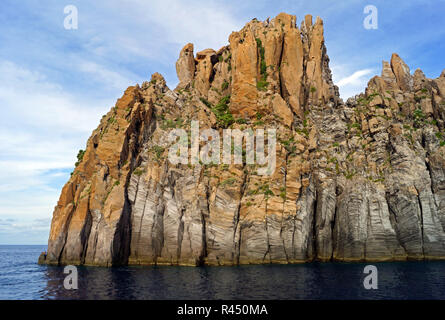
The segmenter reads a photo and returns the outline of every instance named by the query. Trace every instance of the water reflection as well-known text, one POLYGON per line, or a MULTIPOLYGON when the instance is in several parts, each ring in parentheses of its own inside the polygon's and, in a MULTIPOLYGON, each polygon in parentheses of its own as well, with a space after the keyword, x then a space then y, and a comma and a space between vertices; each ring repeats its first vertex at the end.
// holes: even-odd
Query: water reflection
POLYGON ((376 263, 379 273, 379 290, 366 290, 363 286, 363 270, 366 264, 342 264, 336 263, 320 264, 251 266, 229 267, 205 267, 201 268, 185 267, 134 267, 114 268, 78 267, 79 289, 70 291, 63 288, 63 268, 55 267, 45 267, 44 276, 46 287, 41 291, 43 299, 242 299, 445 299, 445 262, 406 262, 404 263, 376 263))

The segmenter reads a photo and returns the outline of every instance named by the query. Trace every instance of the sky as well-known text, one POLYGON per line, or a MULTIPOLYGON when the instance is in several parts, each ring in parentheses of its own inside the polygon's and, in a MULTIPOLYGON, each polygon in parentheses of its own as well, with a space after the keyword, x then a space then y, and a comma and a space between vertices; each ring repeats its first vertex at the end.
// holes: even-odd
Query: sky
POLYGON ((46 244, 53 210, 63 187, 73 169, 78 150, 83 149, 90 134, 97 126, 101 117, 112 107, 127 87, 150 79, 151 73, 158 72, 164 76, 170 88, 174 88, 178 82, 174 65, 182 47, 189 42, 195 43, 195 52, 208 48, 218 49, 227 44, 230 33, 240 29, 253 18, 264 20, 283 12, 296 15, 298 26, 307 13, 324 19, 326 45, 334 81, 340 88, 340 95, 345 99, 363 91, 370 79, 381 72, 382 60, 389 60, 393 52, 398 53, 410 67, 412 72, 420 67, 429 78, 437 78, 445 67, 445 30, 444 26, 445 0, 367 1, 356 0, 342 1, 323 0, 301 1, 250 1, 228 0, 221 1, 185 0, 107 0, 99 1, 63 0, 1 0, 0 13, 0 244, 46 244), (378 11, 378 29, 365 29, 363 22, 368 14, 363 13, 366 5, 374 5, 378 11), (78 21, 77 29, 66 29, 64 22, 69 13, 64 13, 64 8, 70 5, 77 7, 78 21))

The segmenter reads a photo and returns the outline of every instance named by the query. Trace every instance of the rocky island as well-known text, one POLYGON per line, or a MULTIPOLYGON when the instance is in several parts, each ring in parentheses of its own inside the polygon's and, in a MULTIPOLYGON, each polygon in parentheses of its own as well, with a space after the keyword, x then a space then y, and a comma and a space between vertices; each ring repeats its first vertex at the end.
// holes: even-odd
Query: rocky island
POLYGON ((265 21, 252 20, 241 30, 230 35, 228 45, 218 50, 208 49, 195 54, 193 44, 187 44, 180 53, 176 66, 179 84, 175 90, 169 89, 160 73, 153 74, 150 81, 128 88, 116 104, 103 118, 88 140, 86 150, 79 153, 75 169, 62 191, 53 215, 46 257, 41 255, 38 263, 59 265, 68 264, 105 266, 124 265, 226 265, 328 261, 381 261, 433 259, 445 259, 445 71, 436 79, 427 79, 420 69, 411 74, 409 68, 397 54, 392 55, 390 62, 383 62, 382 74, 371 79, 365 92, 344 102, 332 80, 323 32, 323 20, 306 16, 298 28, 295 16, 283 13, 265 21), (217 129, 277 128, 276 168, 271 175, 258 175, 258 164, 173 164, 168 161, 169 132, 176 128, 188 129, 195 119, 201 127, 217 129))

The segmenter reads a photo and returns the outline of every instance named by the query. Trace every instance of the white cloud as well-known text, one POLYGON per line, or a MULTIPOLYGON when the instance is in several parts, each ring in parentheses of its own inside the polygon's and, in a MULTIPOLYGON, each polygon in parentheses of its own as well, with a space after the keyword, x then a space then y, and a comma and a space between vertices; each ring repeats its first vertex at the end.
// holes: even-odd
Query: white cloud
POLYGON ((113 0, 96 6, 95 10, 91 10, 87 12, 79 11, 79 17, 83 16, 85 21, 84 26, 90 30, 83 30, 81 23, 78 29, 88 35, 95 30, 107 30, 107 32, 89 39, 85 47, 93 52, 103 55, 115 55, 126 59, 130 59, 129 55, 133 55, 168 65, 174 72, 174 65, 171 65, 171 55, 180 53, 171 51, 173 45, 175 50, 189 42, 195 43, 195 50, 210 48, 217 50, 228 43, 228 38, 231 32, 240 29, 246 21, 234 19, 235 6, 223 3, 195 1, 169 0, 154 0, 150 1, 138 0, 117 1, 113 0))
POLYGON ((134 76, 132 81, 128 78, 117 72, 108 69, 96 63, 88 61, 80 61, 78 65, 79 71, 87 74, 92 77, 99 82, 103 86, 110 86, 113 88, 122 90, 130 85, 134 85, 136 82, 133 80, 137 77, 134 76))
POLYGON ((17 244, 46 244, 47 236, 49 233, 51 219, 50 218, 28 219, 19 221, 15 219, 7 218, 9 219, 0 219, 0 243, 17 244))
MULTIPOLYGON (((0 102, 4 110, 0 122, 3 126, 7 125, 8 127, 22 125, 27 125, 32 127, 36 127, 43 130, 56 127, 60 130, 80 132, 88 132, 97 125, 100 114, 103 114, 105 110, 110 108, 110 101, 107 102, 108 107, 104 108, 104 101, 89 101, 75 97, 63 90, 61 86, 55 83, 48 81, 45 75, 37 72, 25 69, 9 61, 0 61, 0 102)), ((14 134, 22 132, 24 130, 16 130, 14 134)))
POLYGON ((355 86, 362 85, 364 80, 365 81, 366 81, 365 76, 369 75, 372 71, 371 69, 366 69, 362 70, 359 70, 353 73, 353 74, 338 81, 337 85, 340 87, 351 86, 355 86))
MULTIPOLYGON (((60 193, 60 187, 67 179, 74 166, 77 151, 85 146, 86 141, 93 129, 97 126, 102 115, 107 112, 113 103, 112 99, 104 100, 88 96, 82 97, 67 93, 61 85, 50 81, 45 74, 27 69, 9 61, 0 61, 0 104, 2 108, 2 116, 0 120, 0 148, 2 152, 0 156, 0 219, 17 218, 17 223, 7 230, 12 233, 15 229, 17 237, 26 229, 36 232, 32 241, 46 242, 49 224, 45 227, 35 227, 32 219, 50 219, 60 193)), ((124 78, 97 65, 89 65, 84 71, 100 70, 99 75, 114 75, 114 83, 122 82, 124 78)), ((0 232, 7 232, 3 228, 0 232)))
POLYGON ((344 99, 354 96, 364 91, 371 77, 370 75, 373 73, 373 69, 364 69, 358 70, 352 73, 347 73, 351 66, 333 66, 332 69, 334 83, 339 87, 340 96, 344 99))
POLYGON ((150 17, 154 23, 159 25, 167 35, 167 38, 174 42, 181 44, 189 42, 194 42, 197 47, 202 49, 207 48, 212 48, 217 49, 227 43, 228 37, 232 31, 239 30, 246 21, 236 21, 230 7, 222 4, 217 4, 213 2, 209 2, 204 5, 202 1, 187 1, 173 0, 151 1, 148 5, 146 1, 138 0, 133 0, 133 2, 139 5, 141 10, 138 16, 144 20, 147 11, 152 13, 150 17))

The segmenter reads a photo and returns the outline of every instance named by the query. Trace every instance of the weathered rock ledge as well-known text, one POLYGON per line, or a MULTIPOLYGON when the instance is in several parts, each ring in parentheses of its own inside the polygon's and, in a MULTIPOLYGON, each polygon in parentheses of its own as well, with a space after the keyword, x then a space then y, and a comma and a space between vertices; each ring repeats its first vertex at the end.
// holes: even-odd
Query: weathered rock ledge
POLYGON ((241 31, 230 34, 229 45, 218 50, 207 49, 194 55, 192 44, 185 45, 175 66, 180 82, 176 90, 170 90, 161 75, 155 73, 149 82, 127 89, 91 136, 70 179, 64 187, 53 215, 46 260, 42 256, 38 263, 97 265, 226 265, 323 261, 382 261, 445 258, 445 71, 438 79, 429 79, 418 69, 412 76, 409 68, 397 54, 383 64, 382 75, 371 79, 365 92, 343 103, 332 80, 323 35, 323 20, 306 16, 298 29, 295 16, 282 13, 272 20, 249 22, 241 31), (277 167, 272 176, 258 176, 258 166, 246 164, 230 165, 173 165, 168 161, 169 133, 174 127, 189 130, 191 120, 199 120, 200 128, 277 128, 277 167))

